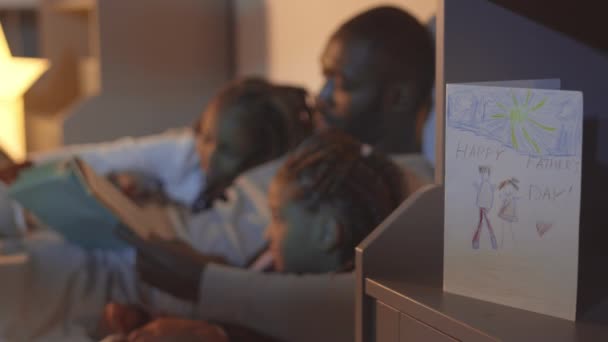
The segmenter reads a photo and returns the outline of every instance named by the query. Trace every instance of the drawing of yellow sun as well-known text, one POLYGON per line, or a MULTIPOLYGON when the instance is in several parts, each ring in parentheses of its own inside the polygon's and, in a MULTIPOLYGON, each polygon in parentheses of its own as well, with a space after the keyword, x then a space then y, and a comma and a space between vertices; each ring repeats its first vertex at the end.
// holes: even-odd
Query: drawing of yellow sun
POLYGON ((545 98, 533 105, 530 102, 532 93, 528 89, 526 96, 525 102, 520 104, 516 96, 512 92, 513 103, 510 108, 501 103, 496 103, 498 107, 505 112, 491 115, 492 120, 508 120, 510 129, 511 143, 514 149, 519 150, 519 143, 517 137, 517 131, 519 130, 525 139, 534 149, 539 154, 541 150, 538 144, 525 128, 525 124, 529 123, 536 126, 541 129, 550 132, 554 132, 556 128, 544 125, 531 118, 530 115, 542 108, 545 104, 547 99, 545 98))

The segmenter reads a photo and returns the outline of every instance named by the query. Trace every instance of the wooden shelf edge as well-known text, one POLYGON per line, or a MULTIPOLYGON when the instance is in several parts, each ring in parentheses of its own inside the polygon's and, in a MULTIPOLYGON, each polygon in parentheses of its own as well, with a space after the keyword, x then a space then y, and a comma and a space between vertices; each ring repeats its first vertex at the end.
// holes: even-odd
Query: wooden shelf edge
POLYGON ((62 0, 56 2, 53 7, 54 10, 61 12, 72 13, 76 13, 89 12, 94 10, 96 5, 96 0, 62 0))
POLYGON ((588 320, 582 320, 575 322, 511 307, 445 292, 440 288, 428 287, 396 280, 375 279, 365 278, 365 294, 375 299, 393 307, 455 338, 465 341, 494 341, 498 340, 511 341, 551 341, 556 342, 585 341, 608 341, 608 327, 605 323, 588 320))
POLYGON ((443 289, 437 288, 432 288, 423 286, 404 284, 398 281, 386 281, 367 278, 365 282, 365 294, 394 307, 403 313, 409 314, 420 320, 424 323, 434 327, 443 326, 442 332, 462 341, 487 341, 489 342, 500 341, 495 338, 467 324, 457 320, 443 313, 436 309, 442 306, 443 289), (428 299, 434 304, 428 305, 426 300, 417 300, 407 295, 410 291, 415 291, 424 299, 428 299), (411 314, 415 312, 415 316, 411 314))
POLYGON ((38 0, 0 0, 0 9, 5 10, 34 10, 38 8, 38 0))

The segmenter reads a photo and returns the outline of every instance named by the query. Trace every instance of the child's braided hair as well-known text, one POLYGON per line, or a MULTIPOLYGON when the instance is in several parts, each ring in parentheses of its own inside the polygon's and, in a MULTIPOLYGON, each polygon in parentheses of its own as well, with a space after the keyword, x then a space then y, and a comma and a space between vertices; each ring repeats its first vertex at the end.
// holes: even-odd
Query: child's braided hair
POLYGON ((356 246, 404 200, 408 192, 402 170, 385 156, 358 142, 346 134, 336 130, 330 130, 305 140, 294 152, 279 171, 276 180, 287 186, 291 190, 290 195, 292 199, 302 201, 313 211, 321 205, 329 205, 335 213, 340 229, 340 234, 336 248, 340 248, 345 265, 352 260, 356 246))

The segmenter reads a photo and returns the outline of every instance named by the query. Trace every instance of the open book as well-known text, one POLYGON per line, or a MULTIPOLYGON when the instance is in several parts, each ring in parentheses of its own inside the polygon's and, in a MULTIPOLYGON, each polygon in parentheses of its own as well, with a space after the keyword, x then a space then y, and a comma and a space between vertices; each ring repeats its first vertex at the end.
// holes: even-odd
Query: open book
POLYGON ((183 224, 174 208, 155 205, 139 206, 126 196, 105 178, 95 173, 93 169, 81 160, 75 158, 64 161, 53 162, 35 167, 22 172, 9 189, 9 195, 68 241, 87 249, 118 249, 128 245, 113 233, 119 225, 125 226, 142 238, 146 239, 153 234, 165 239, 184 239, 186 233, 183 224))

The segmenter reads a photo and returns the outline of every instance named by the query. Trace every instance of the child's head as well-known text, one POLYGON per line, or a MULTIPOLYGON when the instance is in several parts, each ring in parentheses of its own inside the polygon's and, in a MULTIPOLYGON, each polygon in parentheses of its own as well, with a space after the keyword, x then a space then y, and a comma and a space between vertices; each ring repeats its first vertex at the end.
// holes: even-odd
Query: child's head
POLYGON ((516 193, 519 189, 519 180, 516 178, 510 178, 501 182, 498 187, 501 192, 507 195, 512 195, 516 193))
POLYGON ((197 148, 201 162, 201 166, 207 174, 207 187, 225 188, 241 173, 248 169, 281 156, 296 145, 312 132, 312 124, 307 103, 307 92, 300 88, 284 86, 275 86, 261 79, 249 78, 230 83, 211 102, 195 127, 197 138, 197 148))
POLYGON ((402 171, 388 159, 344 134, 331 130, 314 136, 305 141, 286 162, 272 181, 269 197, 272 218, 268 233, 277 271, 304 273, 315 273, 337 271, 352 265, 355 247, 402 202, 406 195, 406 189, 402 171))

